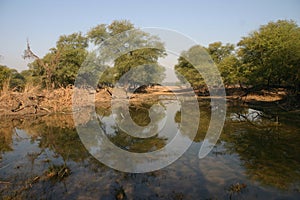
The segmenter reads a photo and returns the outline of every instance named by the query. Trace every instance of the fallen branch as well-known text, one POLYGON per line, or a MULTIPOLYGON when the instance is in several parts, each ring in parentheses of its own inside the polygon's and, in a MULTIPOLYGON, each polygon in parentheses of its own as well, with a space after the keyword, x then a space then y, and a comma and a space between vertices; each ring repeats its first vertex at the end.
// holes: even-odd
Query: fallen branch
POLYGON ((40 99, 45 97, 43 96, 37 96, 36 98, 34 97, 29 97, 27 98, 31 101, 35 101, 34 100, 38 99, 38 102, 37 103, 33 103, 28 105, 25 105, 24 101, 20 100, 16 100, 19 101, 18 106, 10 111, 14 112, 18 112, 26 108, 28 108, 33 107, 35 111, 34 110, 34 114, 36 114, 39 108, 39 110, 41 110, 48 111, 46 112, 50 113, 52 112, 48 109, 44 107, 39 106, 38 104, 40 99))
POLYGON ((12 184, 10 182, 4 181, 0 181, 0 184, 12 184))

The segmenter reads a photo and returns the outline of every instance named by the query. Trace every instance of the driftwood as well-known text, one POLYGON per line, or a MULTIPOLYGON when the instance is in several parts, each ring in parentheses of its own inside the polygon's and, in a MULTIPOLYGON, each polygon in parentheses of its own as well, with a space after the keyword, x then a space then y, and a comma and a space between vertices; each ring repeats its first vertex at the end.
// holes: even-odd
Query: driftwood
POLYGON ((30 108, 30 107, 34 108, 34 114, 37 114, 38 110, 43 110, 48 112, 48 113, 52 112, 46 108, 40 106, 39 104, 42 99, 46 97, 44 96, 34 96, 36 97, 31 96, 29 97, 28 98, 29 102, 28 100, 26 103, 22 100, 21 99, 17 99, 18 103, 17 107, 11 110, 13 112, 18 112, 26 108, 30 108))
POLYGON ((111 97, 112 95, 112 94, 106 87, 105 90, 111 97))
POLYGON ((270 120, 270 122, 269 124, 265 125, 260 125, 253 122, 253 120, 250 120, 247 115, 239 113, 236 113, 236 114, 240 120, 239 122, 243 121, 242 120, 242 119, 246 122, 255 127, 259 129, 263 129, 267 128, 276 127, 280 126, 279 119, 279 117, 278 116, 270 117, 272 116, 267 116, 263 115, 258 112, 254 112, 257 114, 253 119, 256 119, 258 117, 264 118, 270 120), (272 122, 271 121, 274 117, 276 121, 272 122))

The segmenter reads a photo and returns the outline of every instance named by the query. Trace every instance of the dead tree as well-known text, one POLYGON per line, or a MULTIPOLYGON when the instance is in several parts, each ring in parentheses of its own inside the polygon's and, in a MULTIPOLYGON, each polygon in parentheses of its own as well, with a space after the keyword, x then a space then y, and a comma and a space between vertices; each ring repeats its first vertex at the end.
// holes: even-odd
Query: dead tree
MULTIPOLYGON (((58 64, 59 60, 60 54, 61 53, 57 52, 55 57, 49 64, 44 62, 42 58, 41 60, 36 54, 32 52, 28 39, 27 40, 27 48, 28 49, 24 50, 23 59, 33 59, 37 61, 37 64, 41 66, 45 71, 46 81, 46 86, 48 90, 52 81, 51 81, 53 76, 53 72, 58 64)), ((52 84, 52 88, 54 87, 52 84)))
POLYGON ((33 59, 40 60, 40 58, 35 54, 31 51, 29 41, 27 38, 27 49, 24 50, 24 53, 22 57, 24 58, 22 59, 33 59))

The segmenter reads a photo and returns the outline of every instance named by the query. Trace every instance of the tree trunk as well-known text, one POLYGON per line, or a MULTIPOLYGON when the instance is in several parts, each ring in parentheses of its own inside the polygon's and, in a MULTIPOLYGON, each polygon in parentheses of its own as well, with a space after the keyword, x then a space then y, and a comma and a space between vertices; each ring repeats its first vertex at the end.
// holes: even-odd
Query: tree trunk
POLYGON ((270 80, 271 76, 268 76, 267 85, 267 89, 270 90, 270 80))

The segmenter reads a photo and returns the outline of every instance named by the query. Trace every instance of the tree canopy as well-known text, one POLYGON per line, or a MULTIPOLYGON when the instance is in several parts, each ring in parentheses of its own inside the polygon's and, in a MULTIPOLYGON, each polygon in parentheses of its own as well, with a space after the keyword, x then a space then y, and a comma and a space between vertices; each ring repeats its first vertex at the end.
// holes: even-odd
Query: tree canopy
POLYGON ((25 84, 25 80, 24 76, 17 71, 18 70, 8 68, 7 66, 0 65, 0 89, 4 89, 2 88, 5 86, 8 88, 19 91, 23 88, 25 84))
POLYGON ((239 48, 238 52, 238 56, 241 61, 243 70, 243 74, 246 79, 248 84, 255 85, 265 85, 292 86, 299 90, 300 78, 300 27, 293 21, 279 20, 276 22, 271 22, 266 25, 262 25, 258 30, 251 33, 247 37, 243 37, 241 41, 237 44, 239 48))
MULTIPOLYGON (((162 43, 157 38, 134 27, 132 23, 126 20, 114 21, 110 24, 101 24, 94 27, 89 30, 85 36, 79 32, 68 35, 62 35, 58 40, 55 47, 50 50, 42 59, 31 52, 29 45, 24 57, 32 57, 36 60, 30 64, 29 67, 33 77, 37 77, 34 82, 39 82, 43 87, 51 88, 64 87, 70 84, 74 84, 79 69, 83 64, 88 66, 80 77, 89 77, 85 79, 88 85, 95 81, 97 72, 105 70, 100 82, 111 85, 121 77, 135 67, 140 66, 146 66, 154 65, 146 70, 153 73, 154 78, 148 81, 157 81, 164 77, 164 68, 158 65, 157 61, 159 57, 165 56, 165 51, 162 43), (88 53, 89 44, 100 47, 104 45, 99 58, 99 52, 92 52, 88 53), (116 55, 118 55, 113 61, 113 66, 106 65, 102 61, 96 62, 102 59, 106 60, 116 55), (126 42, 121 43, 118 37, 126 37, 126 42), (154 44, 159 48, 147 48, 154 44), (135 49, 137 44, 144 48, 135 49), (117 54, 122 51, 126 53, 120 55, 117 54), (128 31, 127 33, 122 35, 123 31, 128 31)), ((137 80, 136 77, 131 77, 130 80, 137 80)), ((136 84, 140 81, 137 81, 133 84, 136 84)), ((137 76, 133 74, 131 76, 137 76)))
POLYGON ((87 54, 88 40, 80 33, 74 33, 69 35, 62 35, 57 42, 55 48, 51 48, 49 53, 48 53, 41 59, 37 59, 29 65, 30 70, 33 72, 33 76, 36 76, 40 78, 40 84, 41 84, 48 88, 53 87, 66 86, 74 83, 77 73, 87 54))
MULTIPOLYGON (((151 35, 135 27, 129 20, 117 20, 109 24, 100 24, 92 28, 85 34, 81 32, 60 36, 55 47, 51 48, 47 54, 41 58, 32 52, 29 45, 25 51, 24 58, 34 58, 33 62, 29 64, 29 70, 20 73, 5 66, 0 66, 0 89, 7 80, 11 88, 22 88, 26 81, 47 88, 65 87, 74 83, 79 69, 83 64, 89 66, 83 72, 89 85, 98 80, 100 84, 112 86, 123 76, 131 82, 126 84, 137 86, 144 83, 158 83, 164 79, 165 75, 164 68, 158 64, 158 59, 167 55, 164 45, 157 36, 151 35), (101 49, 100 56, 98 52, 88 52, 89 47, 97 47, 101 49), (93 76, 103 70, 102 77, 93 76)), ((236 45, 227 43, 217 42, 211 43, 207 47, 195 46, 181 53, 177 63, 174 67, 179 80, 190 83, 195 88, 205 88, 206 84, 203 77, 211 74, 212 64, 216 65, 223 79, 225 86, 245 85, 249 87, 265 88, 270 87, 282 87, 291 88, 297 92, 300 88, 300 28, 295 21, 287 20, 279 20, 262 26, 241 39, 236 45), (198 73, 200 68, 203 74, 198 73)))
POLYGON ((219 71, 224 71, 223 75, 232 75, 230 73, 226 74, 225 63, 231 62, 229 63, 232 64, 232 60, 226 58, 230 57, 229 56, 233 57, 232 50, 233 52, 234 46, 227 43, 224 47, 221 42, 217 42, 209 45, 209 47, 205 48, 198 45, 192 47, 188 50, 181 53, 181 55, 178 60, 178 64, 175 67, 176 74, 180 81, 185 82, 189 82, 194 89, 203 88, 207 89, 207 86, 218 86, 220 85, 219 81, 217 77, 219 75, 216 67, 215 66, 219 67, 219 71))
MULTIPOLYGON (((300 87, 300 27, 293 21, 283 20, 279 20, 276 22, 271 22, 266 25, 262 25, 259 29, 242 38, 237 44, 237 48, 232 44, 226 44, 224 45, 220 42, 210 43, 206 49, 217 66, 223 79, 224 85, 230 85, 243 84, 254 87, 268 87, 272 86, 283 87, 290 87, 299 92, 300 87)), ((182 53, 181 57, 178 60, 178 64, 174 67, 180 80, 184 78, 188 81, 195 87, 200 87, 205 85, 201 76, 186 58, 193 54, 196 47, 192 47, 187 51, 182 53)))
POLYGON ((101 24, 91 29, 87 34, 88 38, 92 41, 95 46, 100 46, 101 50, 101 55, 100 57, 101 61, 113 61, 113 66, 107 68, 100 80, 100 83, 113 84, 127 73, 130 72, 130 73, 126 75, 126 80, 130 80, 130 85, 138 85, 145 81, 150 83, 160 81, 164 78, 164 68, 158 64, 158 59, 166 55, 163 44, 158 38, 147 33, 137 28, 135 28, 133 24, 126 20, 122 20, 120 21, 114 21, 109 25, 101 24), (129 71, 138 67, 140 68, 132 72, 129 71))

